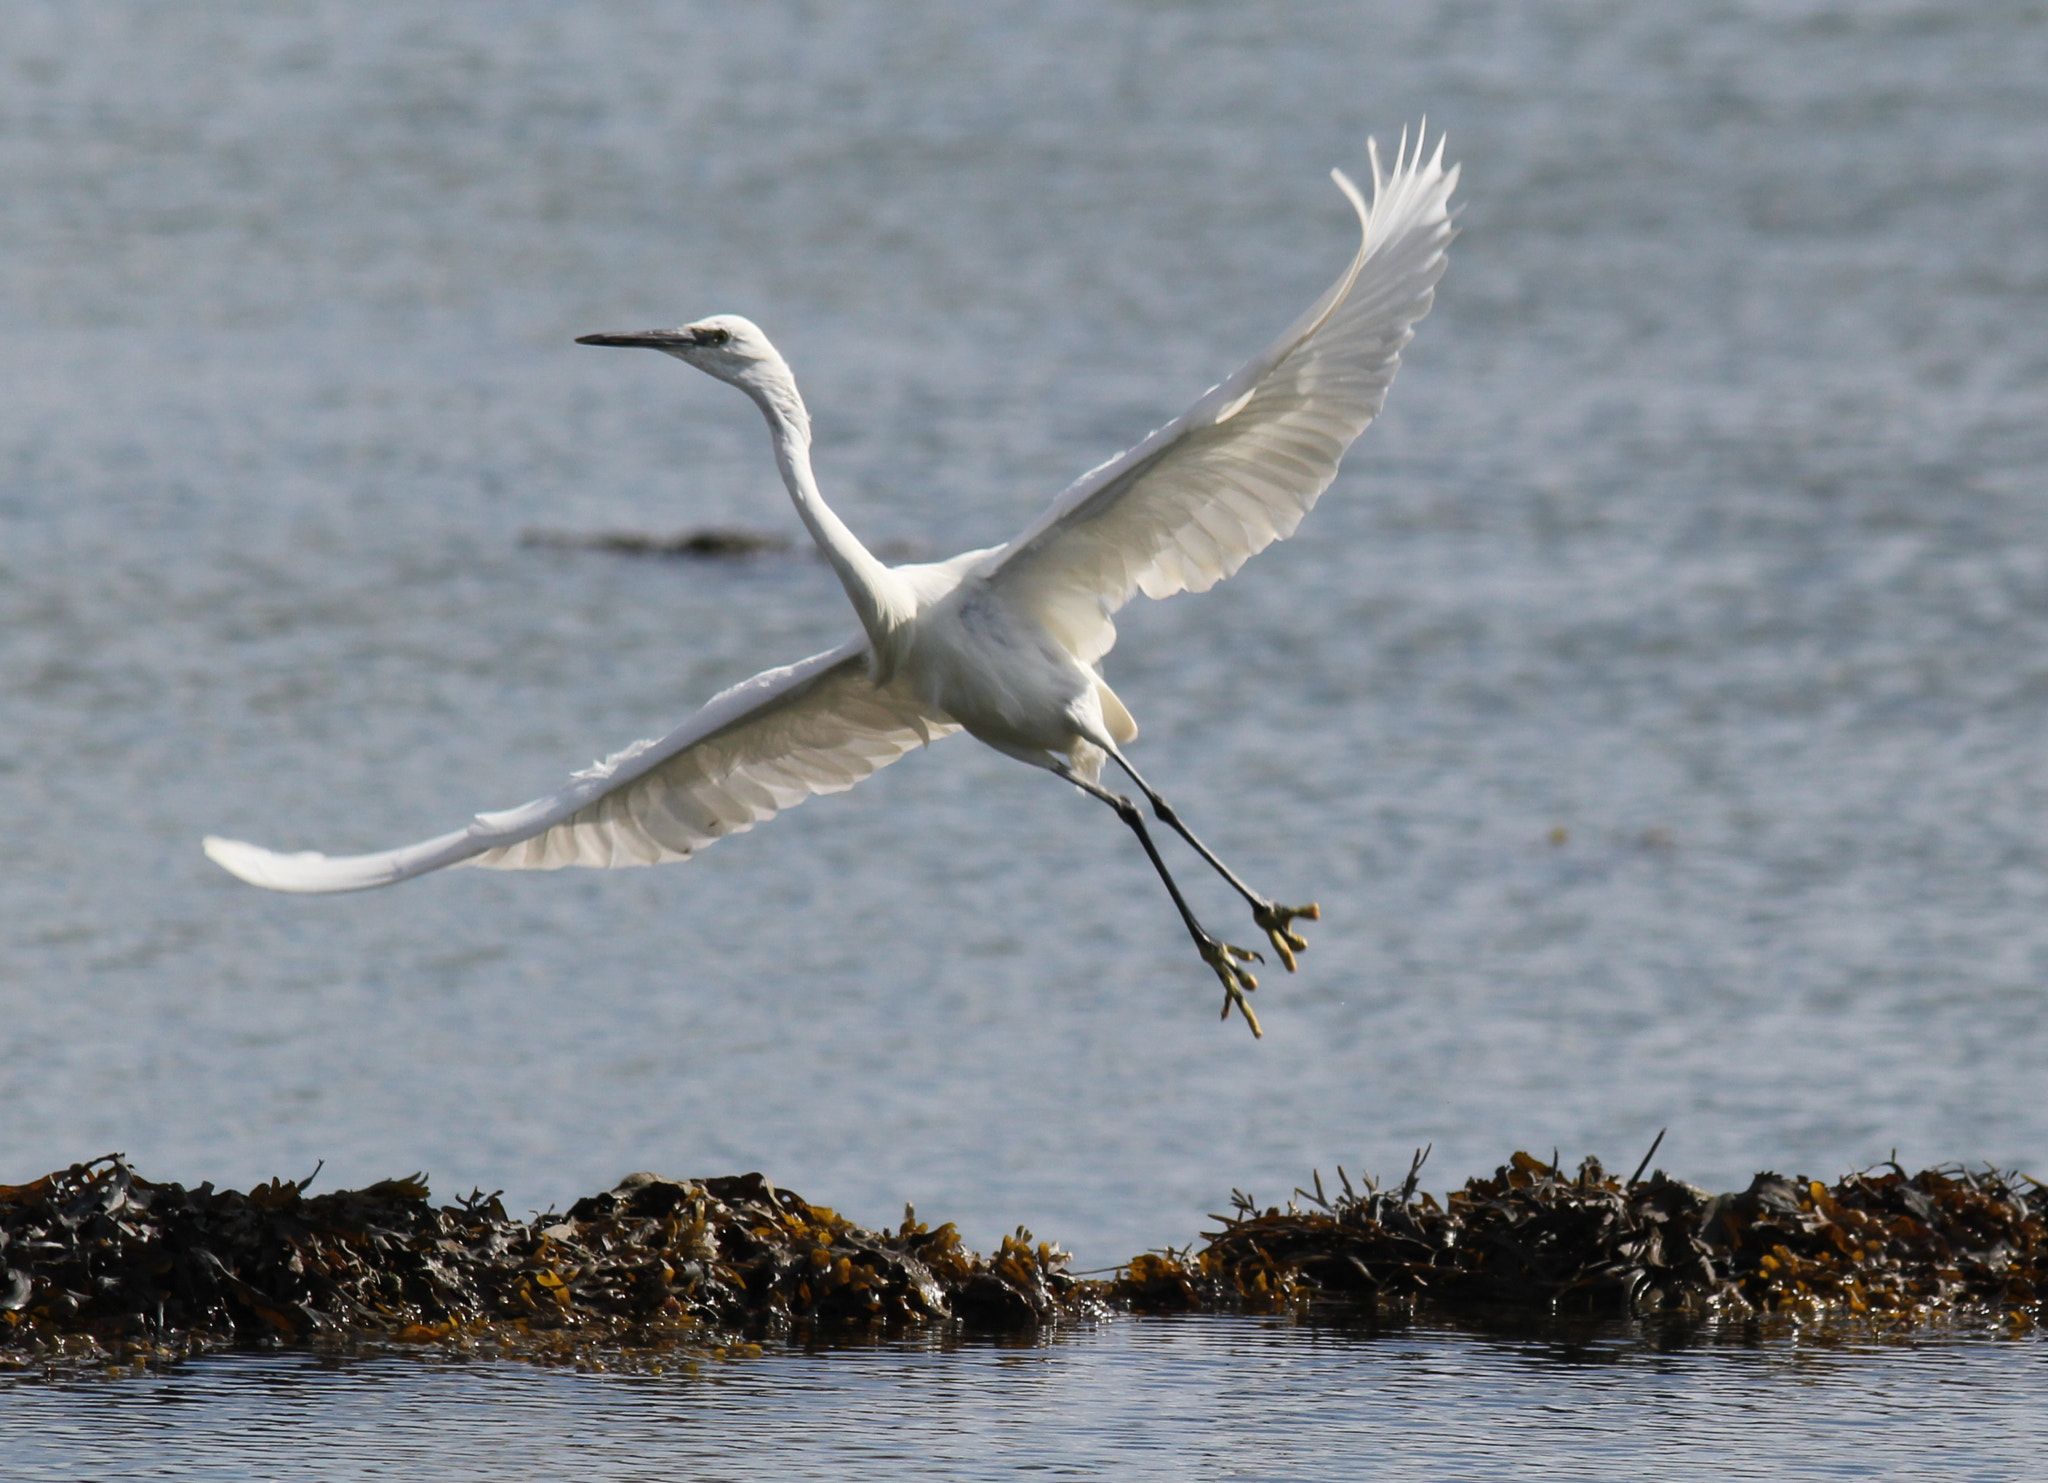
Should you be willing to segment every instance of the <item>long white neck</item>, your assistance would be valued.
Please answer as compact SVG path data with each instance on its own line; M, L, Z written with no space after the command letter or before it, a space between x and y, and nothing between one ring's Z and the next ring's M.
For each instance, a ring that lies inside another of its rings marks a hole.
M899 637L915 614L915 598L907 583L873 555L827 505L818 489L811 465L809 418L793 380L784 368L782 374L740 383L761 408L768 423L779 470L799 514L816 544L835 570L874 648L876 679L885 680L895 671Z

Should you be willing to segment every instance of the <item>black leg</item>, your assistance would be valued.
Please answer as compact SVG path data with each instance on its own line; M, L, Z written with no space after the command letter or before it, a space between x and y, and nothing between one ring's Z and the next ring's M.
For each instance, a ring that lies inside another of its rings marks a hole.
M1262 1029L1244 994L1257 988L1257 980L1243 965L1248 962L1261 961L1258 954L1221 941L1205 930L1194 915L1149 834L1141 811L1130 799L1103 788L1062 767L1058 774L1085 792L1110 806L1122 821L1133 830L1162 881L1205 962L1216 972L1226 992L1223 1015L1226 1019L1234 1004L1255 1037L1262 1038Z
M1306 940L1290 929L1293 919L1319 920L1319 904L1296 907L1282 906L1255 892L1184 824L1175 810L1119 753L1111 756L1145 794L1157 817L1180 835L1252 907L1255 924L1265 931L1286 969L1296 971L1296 954L1306 950Z

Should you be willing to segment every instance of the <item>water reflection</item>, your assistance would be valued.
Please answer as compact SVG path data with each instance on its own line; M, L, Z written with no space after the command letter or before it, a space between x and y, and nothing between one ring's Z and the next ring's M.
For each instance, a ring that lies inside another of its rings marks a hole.
M1019 1347L943 1341L769 1352L757 1360L683 1360L659 1373L599 1374L411 1357L226 1356L142 1379L9 1386L0 1413L10 1479L159 1476L201 1479L383 1477L440 1480L539 1478L1012 1476L1031 1474L1232 1479L1661 1476L1679 1464L1697 1476L1811 1478L1845 1475L2020 1476L2048 1436L2038 1397L2048 1362L2040 1347L1965 1328L1891 1337L1846 1329L1759 1332L1739 1326L1694 1332L1686 1343L1621 1324L1505 1329L1484 1335L1428 1327L1338 1328L1267 1319L1113 1319L1050 1342Z

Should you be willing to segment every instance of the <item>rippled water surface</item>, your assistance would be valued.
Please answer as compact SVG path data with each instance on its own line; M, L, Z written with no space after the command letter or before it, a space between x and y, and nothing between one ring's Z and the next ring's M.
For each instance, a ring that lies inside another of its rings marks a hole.
M2038 1161L2048 1134L2048 13L2033 3L1797 0L1694 4L439 5L15 3L0 37L0 1181L122 1148L147 1177L240 1184L325 1165L324 1187L426 1168L440 1193L503 1187L512 1208L557 1206L641 1167L681 1176L755 1169L870 1223L913 1201L984 1247L1022 1220L1096 1267L1194 1234L1235 1185L1272 1198L1319 1166L1397 1171L1426 1142L1440 1188L1528 1146L1629 1165L1663 1125L1671 1171L1722 1188L1765 1166L1829 1177L1876 1159ZM828 570L803 557L668 563L522 543L523 531L796 530L752 409L683 366L573 346L573 336L735 310L778 338L808 390L827 493L870 541L933 554L1006 538L1072 476L1167 419L1293 316L1344 262L1350 225L1323 173L1427 112L1465 164L1463 237L1387 407L1303 532L1209 595L1128 609L1108 673L1146 728L1136 759L1255 883L1325 908L1301 974L1268 976L1263 1044L1215 1021L1215 995L1137 850L1097 804L959 738L677 868L519 877L462 871L340 900L266 896L201 859L204 832L335 851L402 843L536 794L742 676L837 643L852 622ZM701 1426L774 1387L970 1386L1007 1365L1099 1386L1098 1405L1052 1418L1110 1445L1155 1423L1114 1389L1118 1365L1186 1410L1310 1407L1337 1349L1287 1337L1284 1384L1250 1384L1200 1331L1132 1327L1042 1354L779 1362L693 1384ZM672 1394L619 1382L368 1367L315 1406L393 1386L419 1416L506 1388L580 1418ZM1798 1365L1751 1357L1766 1409L1881 1394L1930 1416L1977 1351L1832 1359L1847 1390L1782 1385ZM38 1406L229 1408L293 1367L251 1362ZM1432 1337L1365 1352L1515 1406L1512 1363ZM1601 1370L1590 1427L1631 1428L1661 1361Z
M2039 1344L1953 1336L1915 1342L1776 1342L1764 1348L1662 1352L1624 1334L1489 1340L1424 1330L1361 1338L1248 1320L1128 1320L1042 1348L884 1349L713 1362L648 1377L560 1373L515 1366L258 1358L207 1361L171 1377L8 1390L0 1418L12 1478L332 1479L1003 1478L1020 1476L1233 1480L1935 1477L2009 1480L2035 1471L2048 1430L2038 1399L2044 1374Z

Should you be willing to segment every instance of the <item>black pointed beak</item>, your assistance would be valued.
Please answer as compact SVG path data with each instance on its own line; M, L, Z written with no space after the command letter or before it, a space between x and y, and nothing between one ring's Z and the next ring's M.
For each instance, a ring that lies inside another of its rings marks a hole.
M652 330L630 333L599 333L578 337L575 343L595 346L651 348L661 350L693 346L702 343L696 331L688 327L664 330Z

